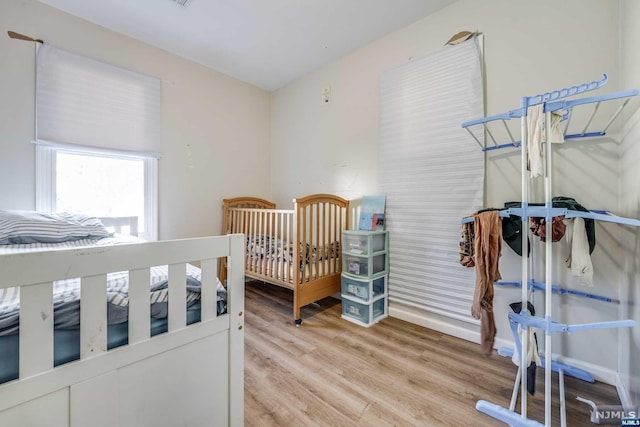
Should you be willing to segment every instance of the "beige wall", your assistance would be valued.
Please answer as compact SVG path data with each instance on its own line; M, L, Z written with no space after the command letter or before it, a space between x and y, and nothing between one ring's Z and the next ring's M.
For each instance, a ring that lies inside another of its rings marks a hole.
M462 0L436 14L389 35L271 94L219 73L30 0L0 1L0 208L34 208L33 112L34 52L32 44L7 39L6 30L14 30L99 59L163 79L163 157L160 163L160 238L187 237L219 233L221 198L246 194L274 199L282 207L290 206L291 198L317 192L331 192L352 199L377 191L379 79L382 72L439 48L457 30L479 30L485 34L488 115L518 107L519 97L595 79L607 71L611 82L597 94L640 85L637 49L640 44L640 31L635 23L640 11L635 1L578 0L523 2L504 0ZM624 214L640 217L637 163L640 153L634 141L634 126L626 127L622 163L618 145L610 140L573 144L557 150L556 192L572 196L590 208L620 208ZM621 306L567 297L556 299L554 317L572 323L612 320L627 314L640 321L638 300L637 234L623 234L618 226L598 225L598 247L593 257L596 271L594 292L622 298ZM589 332L556 339L553 350L593 366L597 372L615 372L619 365L638 402L639 388L638 355L640 339L637 328L626 335L610 331ZM487 205L496 206L519 197L519 158L515 152L501 151L487 157ZM412 313L414 320L473 338L477 328L422 313ZM519 298L517 292L500 290L496 297L499 340L511 341L506 322L506 304ZM517 279L519 260L506 249L501 266L506 279ZM331 87L332 102L323 103L321 96L326 87ZM190 144L194 168L188 168L186 144ZM564 280L566 274L558 267L557 275Z
M30 143L34 134L34 44L8 39L6 31L11 30L42 39L52 44L110 63L160 78L162 82L162 133L163 155L159 165L159 235L161 239L219 234L221 225L221 198L247 194L269 198L270 151L269 142L270 116L270 93L207 68L62 12L33 0L2 0L0 4L0 115L0 209L34 209L34 146ZM188 166L186 145L190 145L193 168Z
M618 61L619 3L588 0L517 2L505 0L461 0L451 6L379 40L275 92L272 97L272 193L278 203L290 203L290 198L315 192L333 192L351 199L377 192L379 101L379 80L382 72L439 48L455 33L462 30L479 30L484 34L487 84L487 114L497 114L519 106L520 97L599 79L604 71L609 74L609 84L594 95L619 90L621 83ZM596 142L571 144L557 150L555 184L556 193L574 197L588 208L615 208L618 203L618 180L619 156L617 144L609 139ZM617 366L617 332L609 330L558 337L554 340L554 351L594 366L597 375L604 375L613 383ZM517 150L501 150L487 156L487 206L500 206L506 201L520 199L520 158ZM594 287L587 291L617 297L620 266L617 259L619 226L597 226L598 244L593 260L597 268ZM612 304L569 297L556 298L554 317L566 324L618 319L618 307ZM476 327L421 312L411 312L395 306L416 322L469 338L477 337ZM507 304L519 299L519 291L499 290L496 297L496 313L499 341L512 342L507 320ZM506 248L501 266L505 279L518 280L520 259ZM562 280L568 279L562 260L568 248L559 246L554 273ZM331 86L332 102L321 103L322 89ZM536 297L536 306L541 313L545 304Z
M631 114L635 109L631 109L626 115L627 121L623 134L621 149L621 186L620 211L626 216L640 218L640 168L640 146L637 142L640 138L640 113ZM624 273L621 278L620 297L620 317L625 318L632 318L640 323L640 231L636 228L626 228L621 239L622 254ZM640 88L640 28L637 23L640 18L640 4L633 0L622 0L620 13L621 21L620 46L621 68L624 87ZM640 406L640 326L632 329L620 330L620 361L621 383L628 396L630 405Z

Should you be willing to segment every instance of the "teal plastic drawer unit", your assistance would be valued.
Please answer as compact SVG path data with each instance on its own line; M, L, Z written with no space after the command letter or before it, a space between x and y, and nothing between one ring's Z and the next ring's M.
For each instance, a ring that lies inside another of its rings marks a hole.
M388 233L385 231L369 231L349 230L343 232L343 238L344 252L351 254L362 255L368 255L387 250L387 245Z
M342 318L357 324L368 327L371 326L387 316L388 306L387 296L382 296L371 303L362 303L342 297Z
M349 297L367 303L379 296L387 293L387 275L383 275L372 279L358 279L344 274L341 279L341 295Z
M387 231L377 231L345 230L342 236L342 273L341 282L342 318L362 326L369 327L388 316L388 306L389 266L388 249L389 239Z
M371 278L376 275L385 274L387 271L387 253L381 253L377 255L369 256L357 256L346 253L343 253L343 268L342 272L354 276L365 278Z

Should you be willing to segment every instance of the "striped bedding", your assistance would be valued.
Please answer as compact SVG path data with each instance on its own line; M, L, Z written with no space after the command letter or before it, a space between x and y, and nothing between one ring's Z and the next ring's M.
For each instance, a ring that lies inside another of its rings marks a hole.
M275 260L279 261L283 260L288 263L293 262L293 244L287 242L277 237L262 234L256 235L250 234L246 236L246 249L245 253L248 258L255 259L260 259ZM333 258L340 250L339 242L332 242L326 247L320 246L319 250L316 245L306 244L304 247L301 243L299 249L300 268L302 269L305 264L315 263L318 256L318 261L328 258Z
M90 238L95 239L110 237L111 235L98 218L80 213L61 212L49 213L30 211L14 211L0 210L0 245L40 243L57 243Z
M80 279L70 279L53 282L54 327L58 329L78 329L79 323ZM0 245L0 255L5 254L95 246L142 242L142 240L132 236L114 235L115 236L99 239L85 239L56 243L39 243ZM128 271L107 274L108 325L126 322L128 317ZM14 334L19 331L19 288L14 288L0 289L0 336ZM151 316L157 318L166 317L168 296L168 265L152 267L150 271ZM200 269L188 263L186 267L187 281L187 308L194 308L200 302ZM218 313L224 312L226 303L226 291L218 280Z

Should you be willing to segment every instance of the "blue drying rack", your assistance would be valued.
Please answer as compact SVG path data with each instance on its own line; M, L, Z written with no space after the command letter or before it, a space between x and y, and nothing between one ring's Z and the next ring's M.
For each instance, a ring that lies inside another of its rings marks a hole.
M568 295L572 295L601 301L611 303L619 303L619 300L604 296L571 289L564 288L558 285L552 285L551 289L553 293ZM528 284L528 288L532 290L546 292L546 285L543 283L537 282L533 280L529 280ZM514 287L520 288L523 285L518 281L497 281L493 283L497 286Z
M527 115L529 107L542 104L545 120L546 140L549 140L551 113L560 111L565 122L564 135L565 140L604 136L610 126L628 104L631 98L640 94L640 90L632 90L605 95L569 100L567 98L598 89L605 85L609 77L603 73L603 79L527 97L521 98L520 108L510 110L504 113L463 123L462 127L466 129L484 151L513 147L519 147L521 152L522 186L522 207L500 210L500 216L518 215L526 222L528 217L544 217L550 222L552 217L562 215L568 218L581 217L633 226L640 226L639 220L618 217L607 211L596 211L584 212L553 208L551 201L551 148L545 150L545 206L529 206L528 201L528 179L526 175L527 147L521 143L527 139ZM629 320L572 325L553 322L550 316L540 317L531 316L526 309L527 295L529 289L545 291L545 314L551 313L551 293L571 294L611 302L608 298L593 294L565 289L551 284L551 229L547 227L545 284L528 280L528 270L526 257L522 258L523 282L504 282L522 288L523 311L519 314L510 313L509 319L520 358L520 362L509 409L482 400L477 402L476 409L498 420L513 426L543 426L540 422L527 418L526 375L522 375L527 345L524 333L529 327L545 330L545 426L551 426L551 370L559 373L561 425L566 427L566 411L564 391L564 373L589 381L593 378L588 372L551 360L551 334L556 333L571 333L594 329L632 327L637 323ZM595 131L590 128L601 103L618 99L622 103L603 128ZM574 107L594 104L592 112L581 132L567 134ZM504 126L509 137L509 142L499 144L487 124L500 121ZM516 141L507 124L511 119L520 119L522 138ZM485 136L492 142L491 147L484 143L469 129L475 126L483 126ZM521 413L514 412L518 393L520 385ZM463 223L474 221L473 217L462 219ZM523 252L527 250L525 238L523 240ZM524 332L521 339L518 332L519 327ZM520 283L528 283L525 288Z
M479 145L484 152L506 148L520 148L523 141L515 139L506 122L515 119L526 117L528 107L544 103L544 112L565 111L562 118L565 123L564 140L606 136L610 126L619 116L622 111L628 104L631 98L640 94L640 90L635 89L597 96L571 100L562 99L600 88L608 82L608 76L603 73L603 79L529 97L522 98L522 107L503 113L465 122L461 126L466 129ZM593 103L593 109L587 122L580 133L566 133L571 119L573 108ZM621 99L621 104L603 127L597 130L589 130L591 125L599 110L601 103ZM502 123L510 141L505 143L498 143L488 123L498 121ZM491 140L492 145L483 144L471 130L474 126L483 125L487 137Z

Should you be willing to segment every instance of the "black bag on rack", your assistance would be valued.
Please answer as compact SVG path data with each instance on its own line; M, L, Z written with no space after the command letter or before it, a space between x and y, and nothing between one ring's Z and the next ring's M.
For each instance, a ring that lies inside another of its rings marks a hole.
M519 256L522 256L522 222L520 217L516 215L511 215L502 219L502 231L503 239L507 245L513 249ZM521 207L521 202L506 202L504 205L505 209L512 208L517 208ZM527 257L530 253L530 247L528 237L527 238L527 244L528 252Z
M511 215L507 218L503 218L502 225L503 239L518 255L522 256L522 222L520 217L516 215ZM552 206L555 208L562 208L579 211L588 212L590 211L580 204L575 199L565 196L560 196L552 198ZM596 244L595 231L595 220L586 218L584 220L589 246L589 253L591 254L595 248ZM512 208L517 208L521 207L521 202L506 202L504 205L505 209ZM529 203L530 206L544 206L544 204L538 203ZM528 241L528 255L530 252L529 239Z

